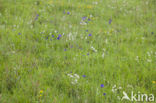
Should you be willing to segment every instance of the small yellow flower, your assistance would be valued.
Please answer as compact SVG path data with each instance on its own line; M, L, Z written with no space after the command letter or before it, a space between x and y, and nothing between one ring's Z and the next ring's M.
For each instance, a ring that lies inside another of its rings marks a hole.
M41 95L43 92L43 90L40 90Z
M153 85L154 83L155 85L156 81L152 81Z

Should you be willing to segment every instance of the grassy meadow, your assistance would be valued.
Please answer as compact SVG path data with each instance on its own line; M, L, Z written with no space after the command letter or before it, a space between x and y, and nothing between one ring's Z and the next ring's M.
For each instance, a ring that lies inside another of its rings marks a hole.
M147 101L137 102L136 101L122 100L123 92L125 92L130 96L132 91L137 94L152 94L156 97L156 0L0 0L0 103L148 103ZM155 99L154 101L149 103L156 103Z

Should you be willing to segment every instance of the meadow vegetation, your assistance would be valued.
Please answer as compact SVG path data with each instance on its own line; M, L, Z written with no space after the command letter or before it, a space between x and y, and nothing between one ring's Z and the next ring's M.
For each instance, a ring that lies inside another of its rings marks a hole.
M132 90L136 93L140 92L143 93L156 95L156 0L0 0L0 103L131 103L130 101L126 100L121 101L124 91L130 95Z

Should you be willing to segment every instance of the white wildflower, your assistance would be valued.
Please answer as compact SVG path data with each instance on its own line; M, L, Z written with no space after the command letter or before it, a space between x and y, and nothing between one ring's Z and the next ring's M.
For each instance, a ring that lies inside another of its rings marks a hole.
M147 62L152 62L152 60L151 59L147 59Z
M95 52L97 52L97 51L92 45L91 49Z
M73 75L69 74L66 74L70 77L73 78Z
M69 28L72 28L72 25L70 23Z
M103 51L102 57L103 59L105 55Z
M58 33L58 31L56 30L53 32Z
M90 18L94 17L92 16L94 15L90 15Z
M138 62L139 62L139 58L138 56L134 59Z
M116 85L115 85L111 88L116 88Z
M80 78L78 74L74 74L75 77L79 79Z
M82 22L81 20L80 25L87 25L87 23L83 21Z
M87 39L87 36L84 38Z
M79 77L80 78L78 74L74 74L74 75L71 74L67 74L71 79L72 77L71 82L73 84L77 84L78 82Z
M119 87L119 89L122 89L122 87Z

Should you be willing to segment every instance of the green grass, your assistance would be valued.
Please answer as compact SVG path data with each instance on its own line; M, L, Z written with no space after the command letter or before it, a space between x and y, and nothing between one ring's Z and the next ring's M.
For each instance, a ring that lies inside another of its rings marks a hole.
M130 95L131 91L144 93L156 95L156 14L156 0L0 0L0 103L132 103L127 100L120 101L117 96L122 97L124 91ZM112 90L116 84L117 91L112 93ZM79 77L69 77L75 74L79 75ZM58 41L57 38L60 33L62 36ZM82 17L86 17L85 21L82 20ZM102 89L101 84L105 84ZM81 25L82 22L87 25ZM113 21L109 24L110 19ZM88 36L91 32L92 36ZM122 86L122 90L118 88ZM87 77L83 77L84 74ZM104 92L107 95L103 95ZM145 100L143 103L147 103Z

